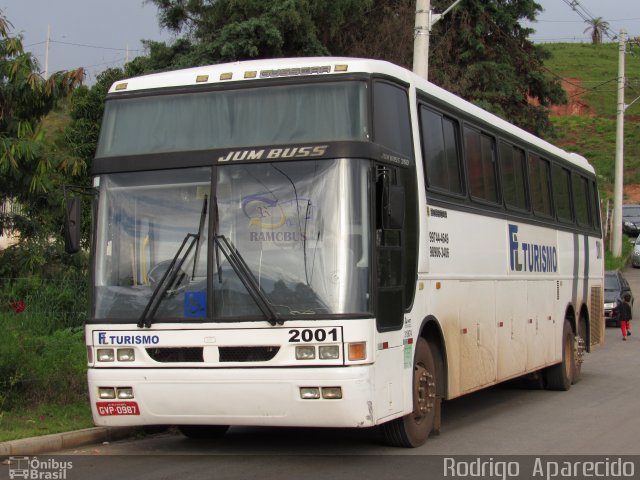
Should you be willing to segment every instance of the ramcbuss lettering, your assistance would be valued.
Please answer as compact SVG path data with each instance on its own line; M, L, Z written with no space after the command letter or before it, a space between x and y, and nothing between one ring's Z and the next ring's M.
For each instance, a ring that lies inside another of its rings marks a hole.
M297 232L292 232L287 231L283 232L250 232L250 241L255 242L298 242L306 240L306 238L304 234Z
M557 248L556 246L522 242L518 238L518 226L513 224L509 224L508 234L509 236L509 254L510 260L509 265L512 272L556 273L558 267Z
M113 335L106 332L98 332L98 343L101 345L155 345L159 343L160 339L158 335Z

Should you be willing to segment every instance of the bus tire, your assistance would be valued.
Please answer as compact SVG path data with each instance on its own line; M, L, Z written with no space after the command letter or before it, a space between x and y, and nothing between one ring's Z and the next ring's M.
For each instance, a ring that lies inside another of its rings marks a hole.
M581 316L578 325L578 332L574 344L574 371L572 381L573 384L577 383L581 377L581 369L586 349L588 337L587 336L587 325L585 317Z
M436 416L439 412L436 394L438 380L432 350L425 338L419 338L416 344L416 349L414 359L413 386L413 411L405 416L392 420L381 425L381 429L385 442L391 446L407 448L415 448L425 443L437 422Z
M575 368L574 332L569 321L565 319L563 327L562 342L562 362L547 368L545 372L546 388L550 390L566 391L570 389L573 379Z
M230 427L226 425L181 425L177 427L183 435L191 439L201 440L221 438Z

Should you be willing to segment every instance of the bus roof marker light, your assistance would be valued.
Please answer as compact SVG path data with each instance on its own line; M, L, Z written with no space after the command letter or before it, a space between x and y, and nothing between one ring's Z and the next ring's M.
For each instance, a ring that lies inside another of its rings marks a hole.
M247 79L252 79L257 77L257 71L246 71L244 74L244 78Z
M125 82L116 85L115 88L116 91L126 90L128 85L129 84Z
M348 70L348 65L346 64L336 64L334 68L334 72L347 72Z
M203 83L208 81L209 77L209 75L198 75L196 78L196 82L199 83Z
M231 72L227 72L229 73L224 73L220 74L220 80L222 81L227 80L231 80L233 77L233 73Z

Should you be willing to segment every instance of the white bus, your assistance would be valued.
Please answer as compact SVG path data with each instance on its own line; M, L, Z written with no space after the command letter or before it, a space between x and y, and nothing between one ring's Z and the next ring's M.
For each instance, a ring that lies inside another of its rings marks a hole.
M440 402L531 373L549 389L567 390L578 379L585 352L603 341L603 247L595 171L583 157L567 153L389 62L328 57L249 61L156 74L116 82L108 94L98 148L92 168L97 195L92 259L92 311L86 327L90 400L96 425L177 425L189 438L221 435L231 426L380 427L390 445L419 446L440 426Z

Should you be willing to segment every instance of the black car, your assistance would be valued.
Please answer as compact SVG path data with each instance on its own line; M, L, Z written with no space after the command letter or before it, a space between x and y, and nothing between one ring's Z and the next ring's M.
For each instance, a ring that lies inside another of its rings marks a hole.
M631 297L630 305L633 305L634 298L628 282L619 271L607 271L605 274L605 293L604 302L605 320L608 325L618 326L619 322L619 311L618 306L622 303L624 295L628 293Z
M630 236L637 237L640 233L640 205L636 204L628 204L622 206L622 227L624 233Z

